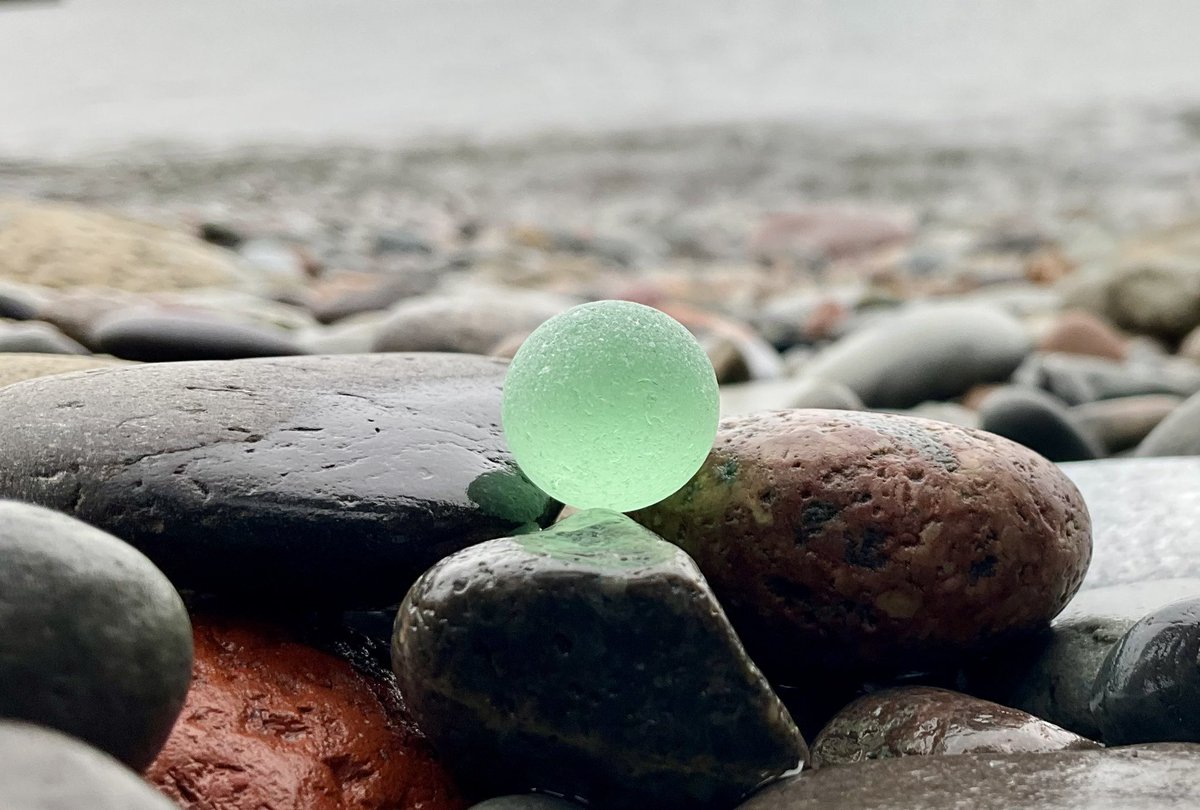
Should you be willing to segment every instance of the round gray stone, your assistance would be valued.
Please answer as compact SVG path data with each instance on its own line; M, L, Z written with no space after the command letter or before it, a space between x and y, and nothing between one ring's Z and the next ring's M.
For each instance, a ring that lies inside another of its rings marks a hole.
M0 717L24 720L56 728L80 738L138 769L147 766L159 751L183 705L191 679L192 633L186 609L170 582L141 553L111 535L65 515L29 504L0 500L0 672Z
M1052 461L1071 461L1090 460L1104 455L1104 450L1096 439L1077 423L1062 402L1041 390L1016 386L1005 386L994 391L985 398L980 407L980 428L1017 442L1037 452Z

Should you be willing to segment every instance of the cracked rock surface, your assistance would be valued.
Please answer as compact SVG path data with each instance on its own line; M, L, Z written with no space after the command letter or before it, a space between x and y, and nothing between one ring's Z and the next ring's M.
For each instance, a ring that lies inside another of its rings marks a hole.
M25 381L0 390L7 428L0 437L0 496L43 504L106 529L142 550L182 589L260 601L286 600L290 607L372 607L398 603L413 580L434 562L462 547L549 520L558 505L519 474L503 439L499 414L504 362L470 355L388 354L282 358L128 366Z
M1080 586L1091 555L1090 520L1080 492L1055 465L1024 447L990 434L935 421L887 414L820 410L794 410L761 413L722 421L712 452L694 478L672 497L632 515L637 521L691 553L712 585L755 661L784 683L799 684L817 668L897 674L956 660L965 652L1001 638L1040 628L1058 613Z

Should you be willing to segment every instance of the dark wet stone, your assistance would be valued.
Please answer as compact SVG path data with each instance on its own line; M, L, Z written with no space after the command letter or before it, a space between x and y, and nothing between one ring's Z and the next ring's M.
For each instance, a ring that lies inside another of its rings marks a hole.
M569 299L546 294L499 292L487 290L475 295L437 295L411 299L395 306L375 341L374 350L382 352L409 351L441 351L485 354L490 351L503 339L516 333L529 333L546 320L570 307L574 302Z
M760 783L797 767L808 751L789 715L745 652L700 572L686 554L616 513L593 509L574 515L546 531L479 544L443 560L418 580L399 609L393 646L394 666L415 719L450 766L483 795L537 790L584 799L597 807L727 807Z
M458 355L347 355L343 356L139 365L28 381L0 390L7 428L0 436L0 494L52 506L102 527L142 549L182 588L288 604L301 610L311 606L380 607L398 603L413 580L437 560L461 548L552 517L558 506L517 472L500 429L500 396L505 364L486 358Z
M1200 455L1200 393L1186 400L1159 423L1136 448L1136 455L1144 457L1159 456L1189 456Z
M980 428L1012 440L1037 452L1052 461L1075 461L1095 459L1105 454L1098 441L1079 425L1062 402L1041 390L1014 386L1007 386L994 391L985 398L980 408Z
M705 573L754 659L783 683L800 686L815 668L907 670L958 658L973 648L1045 625L1077 591L1091 554L1090 523L1080 494L1053 464L1025 448L994 435L928 420L874 413L794 409L722 420L712 453L689 483L668 499L633 514L635 519L690 553Z
M190 682L192 650L191 629L183 602L166 578L139 552L112 536L72 518L29 504L0 500L0 698L0 717L29 721L73 734L137 769L147 765L162 746L182 706Z
M500 797L494 798L472 806L471 810L575 810L581 806L559 798L544 795L532 794L525 794Z
M813 741L811 757L813 767L853 764L867 760L919 755L952 755L974 753L1034 753L1100 748L1098 744L1024 712L954 691L921 686L883 690L861 697L839 712Z
M120 314L103 319L94 330L91 343L101 351L126 359L145 361L222 360L245 358L286 356L300 354L301 350L295 341L281 332L261 327L214 318L175 314L143 314Z
M63 334L53 326L47 323L32 321L25 321L17 323L0 323L0 353L36 353L66 355L90 355L88 348Z
M1081 591L1054 621L1049 632L1031 641L998 651L972 667L972 689L1005 705L1023 710L1089 738L1102 739L1102 732L1093 719L1090 703L1093 685L1102 664L1109 651L1136 622L1156 608L1187 597L1200 597L1200 579L1168 579L1125 584Z
M0 806L7 810L168 810L175 810L175 805L144 783L138 775L107 755L67 735L37 726L0 720Z
M1200 742L1200 595L1157 609L1133 625L1108 653L1093 684L1091 710L1105 740L1113 744L1165 741Z
M1012 380L1019 385L1045 390L1071 406L1099 400L1147 394L1170 394L1187 397L1200 390L1200 365L1177 358L1131 360L1123 363L1101 358L1070 354L1032 354L1013 375Z
M1062 464L1061 468L1078 486L1092 516L1094 554L1084 587L1089 588L1148 580L1181 577L1200 577L1200 458L1164 458L1160 459L1117 459Z
M1135 448L1146 436L1184 401L1182 397L1165 394L1155 395L1151 394L1112 399L1082 404L1070 409L1075 422L1097 438L1110 454Z
M199 235L205 242L229 249L237 249L246 239L245 235L238 228L223 223L213 222L205 222L200 225Z
M825 379L844 383L871 408L906 408L927 400L947 400L963 393L976 384L1004 380L1017 368L1030 349L1031 342L1021 322L999 309L980 305L943 304L913 307L855 332L823 351L803 370L804 377Z
M909 757L863 763L849 767L825 768L768 786L738 810L965 810L1183 810L1200 805L1200 745L1162 744L1134 748L1033 754L968 754L946 757Z

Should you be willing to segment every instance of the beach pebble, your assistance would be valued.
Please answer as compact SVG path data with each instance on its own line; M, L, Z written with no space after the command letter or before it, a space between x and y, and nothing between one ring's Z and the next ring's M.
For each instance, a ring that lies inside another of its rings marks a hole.
M485 796L538 789L601 807L726 808L755 786L799 767L808 750L790 717L742 647L698 569L687 555L616 512L588 509L545 531L482 543L445 558L417 581L398 610L393 647L394 667L417 723L463 780Z
M635 519L693 555L756 661L784 683L796 684L824 669L871 669L898 673L957 658L996 639L1038 629L1058 613L1080 586L1091 552L1090 522L1081 495L1056 466L1026 448L994 435L922 419L885 414L793 409L722 420L713 451L690 482L668 499L633 514Z
M1116 398L1081 404L1070 409L1073 421L1097 439L1110 454L1134 448L1185 400L1181 397L1168 394L1149 394Z
M1077 461L1094 459L1105 455L1105 448L1074 417L1061 401L1041 390L1016 386L1005 386L994 391L983 400L979 410L979 427L983 430L1008 438L1037 452L1052 461Z
M107 533L65 515L25 503L0 500L0 698L0 717L24 720L58 729L80 738L137 769L149 764L163 743L182 706L190 679L192 648L190 624L182 601L165 576L138 551Z
M280 331L215 318L165 312L158 313L144 311L110 315L100 320L93 329L92 344L100 351L126 359L144 361L220 360L259 357L289 356L302 353L298 344Z
M500 426L500 400L505 364L477 356L395 354L134 365L27 381L0 391L7 428L0 436L0 494L55 507L106 529L143 550L182 588L264 602L283 600L295 610L313 606L382 607L398 603L413 580L434 562L459 548L551 519L558 505L524 478L510 457Z

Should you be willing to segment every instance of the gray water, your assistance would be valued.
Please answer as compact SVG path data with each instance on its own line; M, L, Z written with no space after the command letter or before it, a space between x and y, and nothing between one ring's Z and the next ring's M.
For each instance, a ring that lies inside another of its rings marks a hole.
M1200 105L1200 4L1190 0L1000 0L966 3L956 0L653 0L101 0L68 0L54 4L0 3L0 155L54 158L160 140L217 148L262 143L391 145L441 135L489 138L730 122L851 120L945 124L992 118L1033 125L1048 111L1089 110L1119 122L1128 110Z

